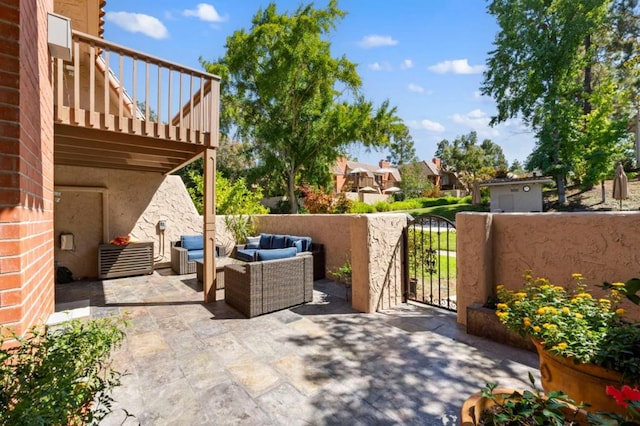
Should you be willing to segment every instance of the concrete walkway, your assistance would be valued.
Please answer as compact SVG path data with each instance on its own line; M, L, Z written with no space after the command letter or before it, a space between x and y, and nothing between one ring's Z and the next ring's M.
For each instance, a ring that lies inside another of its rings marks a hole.
M524 387L528 384L527 373L531 371L537 377L537 355L467 335L456 323L454 314L436 309L405 305L380 313L364 314L354 311L346 301L343 285L327 280L316 281L313 303L251 319L245 318L221 301L206 305L202 303L202 292L193 275L177 276L157 271L147 276L67 284L56 286L57 311L89 306L93 317L126 313L131 319L125 346L114 355L117 368L128 373L114 395L117 401L110 416L103 421L103 425L370 425L412 424L417 425L457 425L461 404L468 395L478 390L487 382L497 381L501 386ZM125 418L125 410L135 417Z

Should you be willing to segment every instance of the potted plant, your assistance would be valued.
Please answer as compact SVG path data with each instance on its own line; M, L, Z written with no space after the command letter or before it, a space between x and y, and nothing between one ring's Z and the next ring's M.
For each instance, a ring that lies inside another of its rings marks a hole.
M460 425L465 426L475 426L479 425L494 426L523 425L589 425L588 414L563 392L555 391L544 394L536 387L533 376L529 373L529 377L533 390L520 391L512 389L498 388L496 383L489 383L482 390L471 395L464 403L461 409L461 416Z
M525 284L519 291L511 291L502 286L497 287L498 302L496 314L509 329L532 338L539 355L543 390L561 389L576 401L590 403L590 411L602 410L621 413L621 409L605 392L606 387L623 383L634 385L640 383L640 326L624 319L625 311L620 305L621 300L628 292L626 283L615 283L603 286L609 293L604 297L597 298L591 295L581 274L573 274L575 289L569 290L562 286L554 285L544 278L534 278L530 270L524 273Z
M40 325L32 327L24 338L5 326L0 329L0 361L0 424L55 424L64 425L96 424L110 412L113 399L111 393L114 387L119 386L122 374L112 368L110 356L112 351L121 345L125 336L123 329L125 322L114 317L89 320L73 320L57 326Z

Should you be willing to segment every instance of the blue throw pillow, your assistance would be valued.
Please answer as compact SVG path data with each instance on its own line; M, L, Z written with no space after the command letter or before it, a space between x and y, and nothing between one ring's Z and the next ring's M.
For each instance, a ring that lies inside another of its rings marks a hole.
M289 236L290 239L297 240L301 240L302 242L302 251L311 251L311 247L312 241L311 237L293 236Z
M255 249L259 248L261 236L256 236L254 237L247 237L245 248L251 248Z
M259 247L261 249L270 249L271 247L272 234L260 234L260 238Z
M181 238L181 245L184 249L189 250L204 250L204 240L203 235L183 235Z
M296 255L296 249L292 247L290 248L261 250L256 250L256 260L261 261L281 259L295 257Z
M293 243L293 247L295 247L297 252L299 253L303 251L302 249L303 245L303 241L301 240L295 240Z
M286 248L286 237L282 235L273 235L272 238L271 243L271 247L269 248L275 249L279 249Z

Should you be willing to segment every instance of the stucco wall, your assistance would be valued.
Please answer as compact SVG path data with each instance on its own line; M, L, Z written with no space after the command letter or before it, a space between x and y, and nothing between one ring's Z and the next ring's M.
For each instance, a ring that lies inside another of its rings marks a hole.
M108 203L108 222L109 226L108 239L128 235L138 241L154 241L154 258L156 265L168 263L170 259L170 242L178 239L182 234L202 234L203 220L198 214L180 177L176 176L166 176L155 173L63 166L55 166L55 187L85 187L106 188L106 195ZM102 202L99 194L84 191L62 190L60 200L55 206L54 213L55 224L54 228L56 241L55 258L57 262L70 268L76 278L97 277L97 246L102 243ZM74 234L76 250L71 252L59 250L59 236L61 232L70 232ZM167 224L166 231L162 232L157 228L159 220L165 220Z
M466 325L466 307L473 302L485 303L498 283L512 289L519 288L523 282L521 277L525 270L531 269L535 275L547 278L556 284L571 285L571 273L581 273L597 296L601 290L595 287L605 281L625 281L633 277L640 277L640 212L590 212L586 213L518 213L502 214L480 213L461 213L456 216L457 232L457 272L458 322ZM629 311L638 312L637 308Z
M371 215L261 215L255 216L256 231L260 232L310 236L313 241L325 245L326 261L326 270L328 274L345 263L348 258L353 268L352 306L363 312L372 312L390 307L401 302L402 284L401 240L403 228L406 224L406 214L373 214ZM216 221L216 241L232 248L234 243L233 238L226 229L223 216L217 216Z

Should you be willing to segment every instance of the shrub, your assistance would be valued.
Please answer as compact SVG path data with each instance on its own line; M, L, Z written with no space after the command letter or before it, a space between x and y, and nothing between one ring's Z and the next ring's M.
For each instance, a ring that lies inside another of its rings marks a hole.
M122 374L112 368L110 357L112 351L120 346L125 337L123 320L114 318L102 318L87 321L75 320L63 324L57 328L44 325L32 327L25 337L20 337L7 327L0 327L3 338L0 342L0 415L0 424L48 425L79 424L96 424L111 411L111 390L120 384ZM8 343L9 338L15 339L17 344Z
M354 202L353 206L351 210L351 213L362 213L360 214L369 213L375 213L376 211L375 207L371 205L361 202Z
M382 201L380 201L374 204L374 208L379 212L387 212L391 210L391 206L388 202Z

